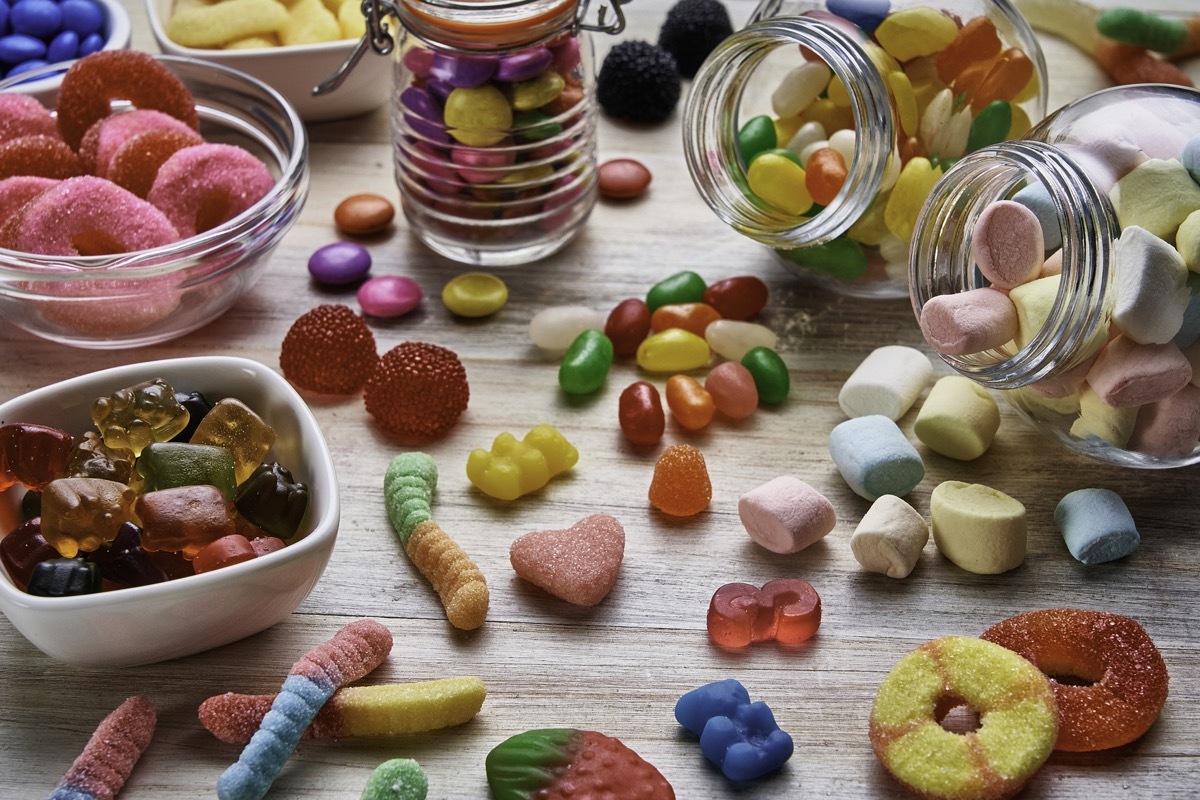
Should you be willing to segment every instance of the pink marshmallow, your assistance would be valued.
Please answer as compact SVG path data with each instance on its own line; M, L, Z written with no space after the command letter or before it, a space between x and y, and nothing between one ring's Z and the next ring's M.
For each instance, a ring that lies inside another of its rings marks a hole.
M255 204L272 189L276 181L268 168L254 155L242 148L226 144L204 144L177 150L160 168L147 197L150 202L164 213L184 238L212 229L234 218Z
M1190 455L1200 441L1200 388L1189 384L1177 392L1159 401L1145 405L1139 409L1134 429L1128 444L1129 449L1160 458L1180 458Z
M1016 308L1005 292L985 287L958 293L934 296L921 308L920 327L928 343L940 353L951 355L971 354L1002 346L1014 338L1018 330L1018 318Z
M1029 385L1030 389L1045 397L1054 398L1066 397L1079 390L1086 378L1099 353L1097 353L1086 359L1076 366L1050 377L1044 378Z
M813 487L793 476L781 476L742 495L738 503L739 516L752 540L770 551L783 554L798 552L826 536L836 526L836 513L830 501Z
M1044 256L1044 237L1040 222L1032 210L1020 203L1006 200L992 203L984 210L977 221L972 235L971 246L973 259L984 276L999 288L1009 289L1037 278L1042 267Z
M1176 344L1139 344L1125 335L1116 337L1101 351L1087 376L1087 382L1104 402L1116 408L1127 408L1158 402L1177 392L1191 381L1193 367Z

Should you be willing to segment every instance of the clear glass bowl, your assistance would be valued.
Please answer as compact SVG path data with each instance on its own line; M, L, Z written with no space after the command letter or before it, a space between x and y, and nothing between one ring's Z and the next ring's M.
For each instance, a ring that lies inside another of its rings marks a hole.
M0 248L0 318L45 339L83 348L110 349L144 346L175 338L201 327L226 311L252 286L267 265L273 249L299 216L308 192L307 136L297 111L276 91L249 75L209 62L183 57L157 57L180 78L194 96L205 141L240 145L262 159L279 179L271 191L243 214L202 234L163 247L112 256L66 257L33 255ZM0 81L0 91L19 91L21 87ZM54 98L38 97L47 104ZM40 74L32 71L20 79ZM130 106L115 107L117 113Z

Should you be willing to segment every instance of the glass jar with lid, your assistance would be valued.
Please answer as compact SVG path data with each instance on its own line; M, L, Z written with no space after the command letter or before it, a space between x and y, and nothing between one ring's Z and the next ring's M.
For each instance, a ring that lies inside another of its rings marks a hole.
M745 27L721 43L698 72L684 109L684 145L689 171L704 200L724 223L775 250L782 263L804 280L844 295L880 298L907 297L907 251L916 215L930 188L952 163L973 149L1023 135L1046 111L1045 67L1040 49L1027 23L1007 0L948 0L936 3L918 0L762 0Z
M1000 390L1022 416L1074 451L1124 467L1171 468L1200 461L1200 93L1192 88L1136 84L1104 90L1069 103L1032 129L1026 138L985 148L960 160L935 187L917 222L911 257L911 300L927 340L951 367L984 386Z

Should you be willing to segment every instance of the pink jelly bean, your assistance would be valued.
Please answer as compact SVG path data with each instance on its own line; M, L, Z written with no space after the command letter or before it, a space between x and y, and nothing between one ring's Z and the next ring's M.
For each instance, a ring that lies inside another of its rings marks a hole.
M732 419L742 419L748 417L756 410L758 403L758 395L753 376L748 369L738 362L726 361L713 368L705 379L704 388L709 392L718 411Z
M380 276L369 279L360 286L357 293L357 299L364 313L369 316L381 318L392 318L402 316L410 312L418 306L422 298L422 293L418 284L411 278L404 276Z
M1004 345L1016 335L1018 328L1018 318L1015 306L1004 291L984 287L963 292L934 296L921 308L920 327L928 343L941 354L960 355L980 352Z
M983 275L997 287L1009 289L1036 278L1041 270L1044 257L1044 239L1041 225L1033 211L1024 205L1013 201L999 201L989 205L979 217L971 240L972 256Z

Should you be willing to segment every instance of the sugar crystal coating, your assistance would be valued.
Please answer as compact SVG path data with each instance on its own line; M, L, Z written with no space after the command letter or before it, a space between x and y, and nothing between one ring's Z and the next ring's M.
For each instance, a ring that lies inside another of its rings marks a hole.
M439 438L451 429L467 406L469 399L469 388L465 369L455 353L437 345L421 342L405 342L384 354L367 382L364 394L366 409L385 430L407 441L423 442Z
M708 506L712 496L712 488L703 454L697 448L684 444L677 444L667 448L660 456L655 465L653 478L649 490L649 500L654 507L671 516L687 517L700 513Z
M349 394L359 391L371 375L379 360L374 336L364 320L345 305L325 304L308 311L294 322L285 337L281 347L280 366L285 377L297 386L310 391L334 394Z
M98 800L111 800L120 792L137 762L150 743L156 728L157 718L153 707L145 697L135 695L125 701L99 724L86 746L50 795L48 800L78 800L83 797Z
M595 606L607 595L616 581L624 554L625 533L619 521L607 514L595 514L584 518L566 530L548 530L526 533L514 541L510 549L510 560L518 576L573 604L584 606Z

